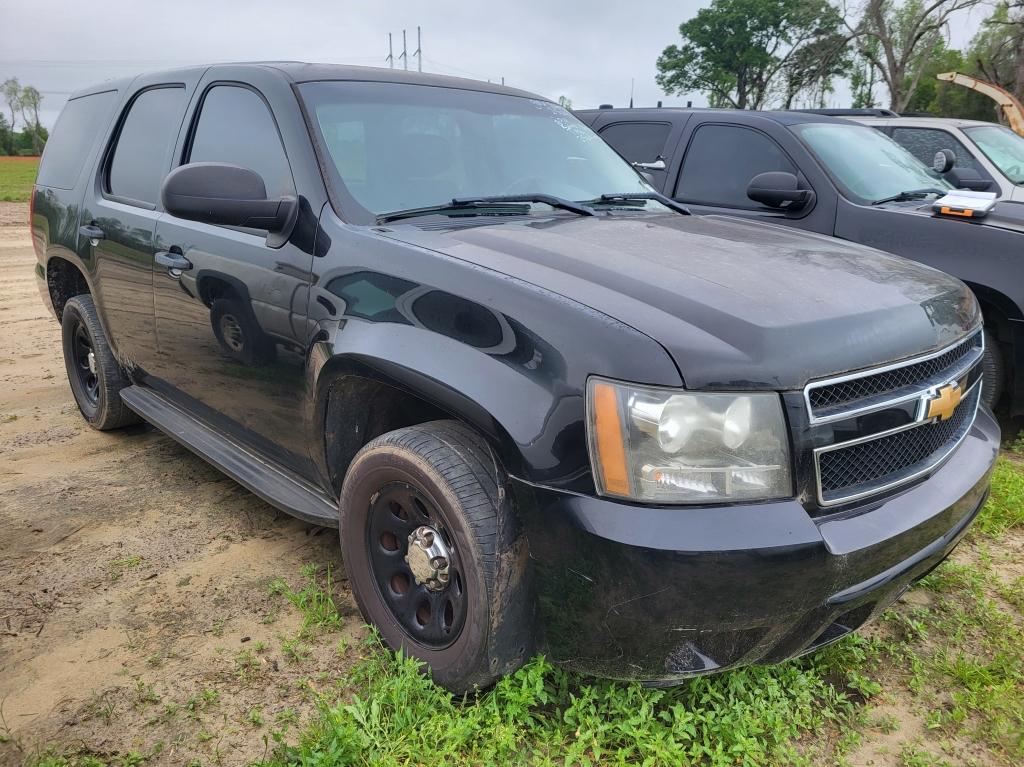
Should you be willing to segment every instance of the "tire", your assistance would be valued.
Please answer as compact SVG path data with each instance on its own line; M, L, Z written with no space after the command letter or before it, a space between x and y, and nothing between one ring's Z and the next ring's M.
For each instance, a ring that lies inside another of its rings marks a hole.
M983 373L984 377L982 393L982 399L985 404L994 409L999 401L1006 384L1003 351L994 335L989 329L984 329L985 350L983 360Z
M427 663L435 682L458 694L484 689L521 666L533 651L533 605L527 577L528 552L507 488L507 475L483 439L456 421L437 421L390 432L370 442L356 455L346 474L341 493L341 548L349 582L364 618L376 626L387 645ZM423 525L433 528L446 549L449 579L438 591L438 580L419 580L405 557L415 548L407 534Z
M70 298L65 305L62 314L62 343L67 375L76 402L84 418L93 428L103 431L115 429L142 422L140 418L124 404L120 397L121 390L131 385L131 381L115 359L97 315L94 303L90 295L84 294Z
M275 359L275 346L272 340L260 329L247 304L232 297L215 299L211 306L211 323L214 334L221 347L228 355L249 366L259 366L268 364Z

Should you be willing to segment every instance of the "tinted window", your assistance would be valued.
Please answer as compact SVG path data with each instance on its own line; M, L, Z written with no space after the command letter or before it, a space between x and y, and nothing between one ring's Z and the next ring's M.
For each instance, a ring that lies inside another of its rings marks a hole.
M162 87L144 91L133 101L121 128L110 164L107 189L115 196L155 204L159 196L160 184L169 167L170 155L179 129L184 106L185 90L181 87Z
M600 136L630 162L652 162L661 156L669 134L671 125L662 123L620 123L608 126L600 131Z
M981 169L969 150L955 137L949 132L942 130L918 128L897 128L893 129L892 138L906 149L916 158L928 167L932 167L935 155L941 150L946 149L952 150L956 156L955 168L969 168L981 172Z
M223 162L247 168L258 173L263 179L268 197L278 197L293 194L293 185L288 163L272 114L261 96L248 88L233 86L216 86L208 91L203 101L188 160L190 162Z
M736 126L706 125L698 128L689 144L675 194L675 198L696 203L731 207L754 208L760 207L747 197L747 187L755 175L770 171L784 171L796 174L796 169L778 145L767 136L757 131Z
M69 189L74 187L89 151L96 139L96 133L104 127L115 102L116 90L71 99L64 108L46 144L39 168L37 181L38 185Z

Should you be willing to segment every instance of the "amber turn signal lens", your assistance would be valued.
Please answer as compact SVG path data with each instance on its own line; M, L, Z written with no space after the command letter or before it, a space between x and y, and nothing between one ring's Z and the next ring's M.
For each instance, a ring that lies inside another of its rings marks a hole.
M593 386L593 410L595 433L595 441L601 482L606 492L627 497L630 493L630 489L622 424L618 406L618 397L615 388L608 383L596 382Z

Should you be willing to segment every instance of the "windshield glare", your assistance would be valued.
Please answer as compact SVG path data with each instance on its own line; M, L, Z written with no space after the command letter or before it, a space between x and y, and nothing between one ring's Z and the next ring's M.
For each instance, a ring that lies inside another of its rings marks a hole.
M998 169L1015 184L1024 184L1024 138L1004 126L992 125L964 129L964 131Z
M875 202L909 191L931 188L945 190L953 187L932 172L912 155L879 131L865 126L822 123L808 123L791 128L820 160L846 195L861 203Z
M542 193L577 201L592 200L604 193L652 191L642 178L592 131L562 107L546 101L485 92L392 83L316 82L300 85L301 94L315 122L350 208L352 201L371 215L448 204L453 198Z

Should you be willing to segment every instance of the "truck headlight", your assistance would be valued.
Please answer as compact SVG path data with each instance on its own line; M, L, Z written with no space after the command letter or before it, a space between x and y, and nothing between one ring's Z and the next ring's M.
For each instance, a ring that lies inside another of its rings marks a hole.
M588 382L587 402L589 451L599 494L660 503L699 503L770 499L792 495L788 436L778 393L700 393L640 386L592 377Z

